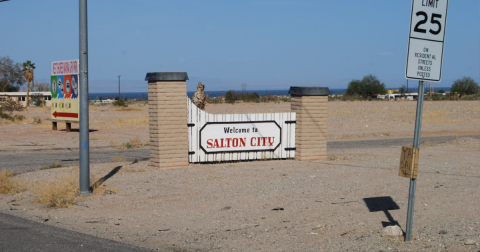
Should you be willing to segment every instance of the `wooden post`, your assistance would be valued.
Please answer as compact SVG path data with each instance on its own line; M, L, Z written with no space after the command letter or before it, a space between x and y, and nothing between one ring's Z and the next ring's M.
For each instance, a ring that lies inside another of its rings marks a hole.
M328 99L329 89L325 87L290 87L289 94L291 94L291 111L296 113L296 127L295 131L296 159L304 161L315 160L326 160L327 156L327 121L328 109L327 105Z
M72 123L66 122L66 132L71 132L71 124Z
M52 122L52 130L55 130L56 132L57 128L57 122Z

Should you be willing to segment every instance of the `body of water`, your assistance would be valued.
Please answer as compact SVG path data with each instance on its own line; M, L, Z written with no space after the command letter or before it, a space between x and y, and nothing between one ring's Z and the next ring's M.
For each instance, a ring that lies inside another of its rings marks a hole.
M148 99L148 92L125 92L121 94L121 99L139 99L141 100ZM252 93L255 92L261 95L287 95L289 90L247 90L246 92ZM104 99L109 99L107 98L113 99L118 96L118 93L113 92L111 93L89 93L89 99L92 100L101 98ZM205 95L206 94L210 97L216 97L220 96L225 95L228 90L224 91L205 91ZM343 94L347 89L330 89L331 94ZM435 87L435 92L442 90L449 92L451 88L449 87ZM188 97L192 97L195 91L187 91ZM413 88L409 87L409 92L416 92L418 87ZM241 93L243 91L236 90L237 93ZM428 92L428 87L424 90Z

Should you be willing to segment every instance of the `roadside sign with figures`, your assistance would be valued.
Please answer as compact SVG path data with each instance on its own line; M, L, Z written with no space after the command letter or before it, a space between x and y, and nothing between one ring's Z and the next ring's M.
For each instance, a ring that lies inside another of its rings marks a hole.
M52 62L52 68L50 85L51 89L52 98L51 115L51 119L60 120L79 121L79 60L69 60L63 61Z

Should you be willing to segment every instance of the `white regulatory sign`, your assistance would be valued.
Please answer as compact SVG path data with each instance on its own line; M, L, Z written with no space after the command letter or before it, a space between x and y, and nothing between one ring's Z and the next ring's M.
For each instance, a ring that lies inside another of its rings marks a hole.
M447 18L448 0L413 0L410 25L409 40L407 55L406 72L406 78L438 82L441 80L441 75L445 34L446 22Z

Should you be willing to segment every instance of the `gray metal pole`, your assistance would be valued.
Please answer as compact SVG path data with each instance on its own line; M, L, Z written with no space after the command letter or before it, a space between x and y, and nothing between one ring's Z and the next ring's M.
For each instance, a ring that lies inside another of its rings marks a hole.
M80 170L79 181L80 189L79 196L87 196L92 195L90 188L89 145L89 112L88 81L88 38L87 5L87 0L79 0L79 53L80 87L79 91L80 95L80 135L79 140Z
M413 147L419 149L421 128L423 108L424 89L425 83L424 81L419 81L418 93L416 115L414 136ZM416 179L410 179L409 193L408 204L407 217L406 230L405 241L411 241L414 210L414 205L416 186Z

